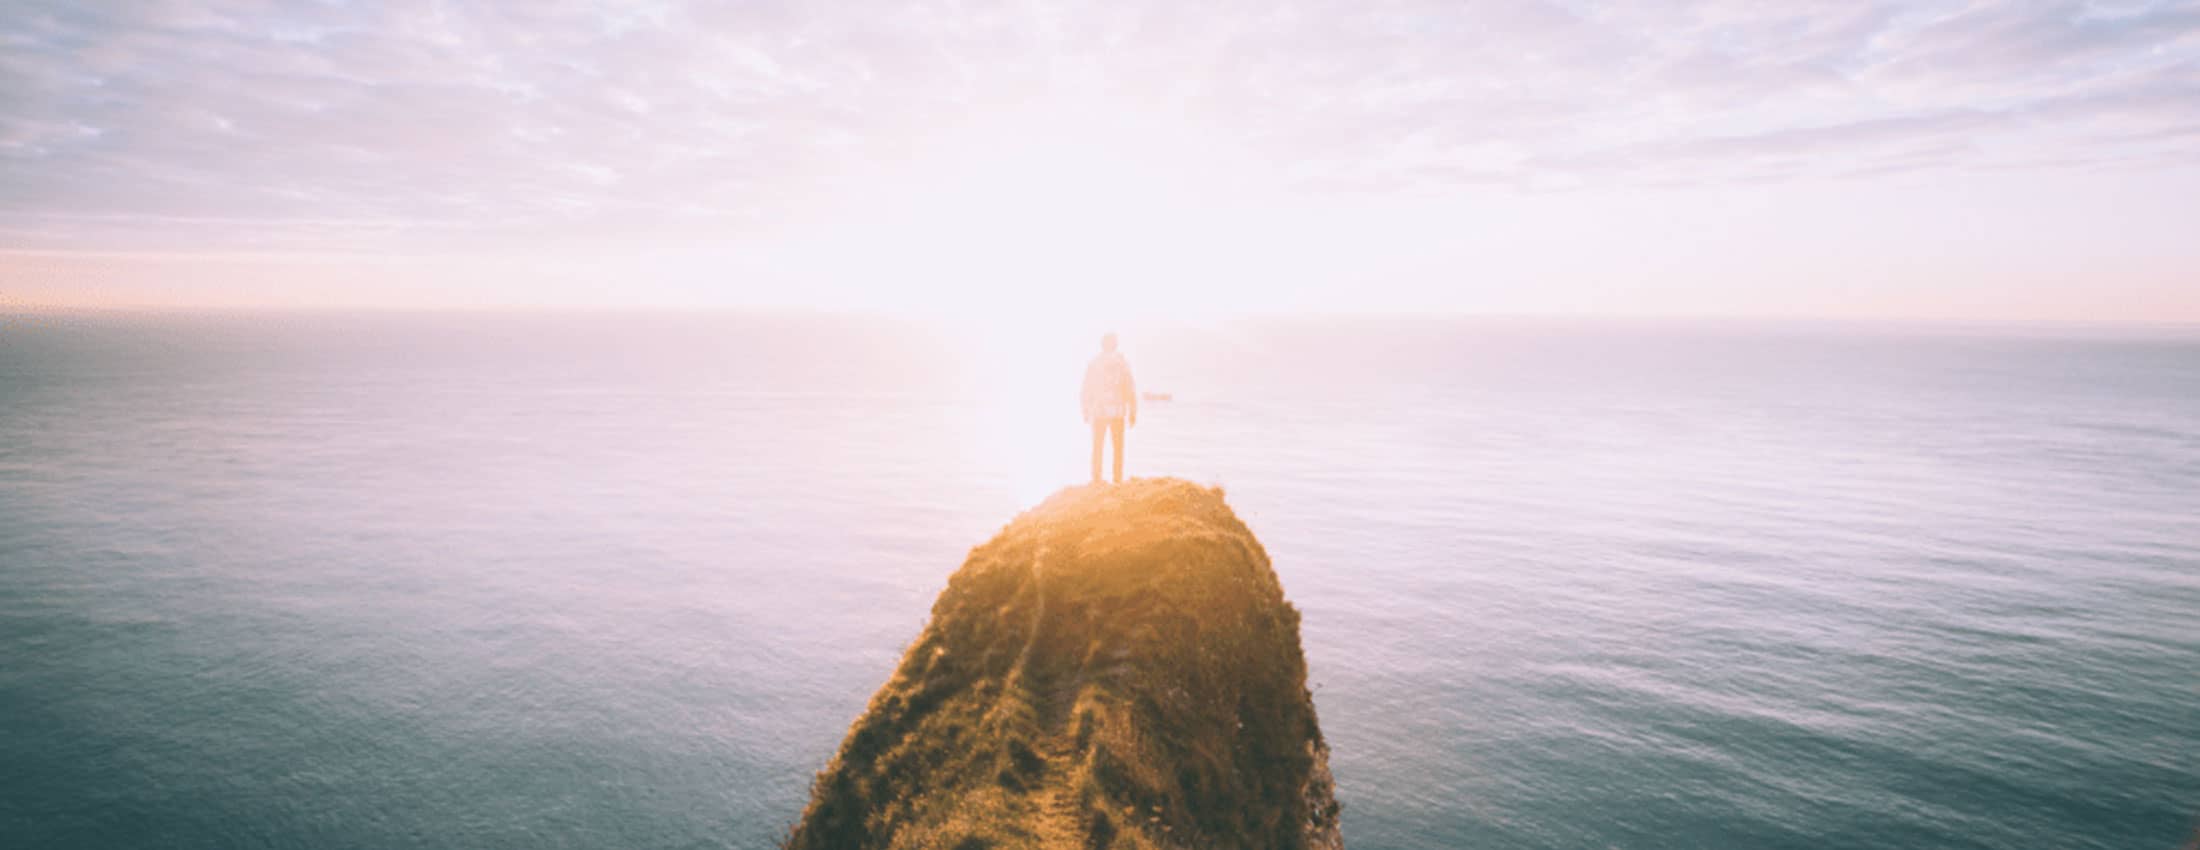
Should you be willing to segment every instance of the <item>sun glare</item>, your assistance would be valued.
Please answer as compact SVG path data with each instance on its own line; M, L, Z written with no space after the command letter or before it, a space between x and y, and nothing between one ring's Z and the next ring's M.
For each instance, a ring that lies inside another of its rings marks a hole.
M969 410L968 456L1022 501L1037 500L1065 482L1083 480L1088 437L1079 421L1077 394L1083 370L1104 331L1127 331L1124 343L1136 362L1139 328L1198 322L1266 303L1263 278L1243 268L1244 258L1262 253L1256 242L1270 201L1258 159L1182 116L1088 107L997 115L990 120L939 130L912 141L908 156L846 180L852 192L821 207L807 224L800 262L845 291L862 291L865 302L931 322L953 343Z
M1085 360L1090 357L1099 333L1079 324L979 326L964 323L957 342L964 364L971 408L970 449L975 463L991 470L1015 498L1026 502L1040 498L1063 484L1081 480L1085 444L1076 400Z

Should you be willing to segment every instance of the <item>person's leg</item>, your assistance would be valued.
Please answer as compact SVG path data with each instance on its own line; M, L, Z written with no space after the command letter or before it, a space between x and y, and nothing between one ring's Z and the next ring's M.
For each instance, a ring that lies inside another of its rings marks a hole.
M1109 428L1112 434L1114 456L1113 461L1113 480L1118 483L1122 482L1124 466L1124 452L1126 425L1125 420L1121 418L1110 420Z
M1106 420L1096 419L1091 423L1092 431L1092 441L1090 465L1091 480L1094 484L1102 481L1102 458L1104 439L1107 429Z

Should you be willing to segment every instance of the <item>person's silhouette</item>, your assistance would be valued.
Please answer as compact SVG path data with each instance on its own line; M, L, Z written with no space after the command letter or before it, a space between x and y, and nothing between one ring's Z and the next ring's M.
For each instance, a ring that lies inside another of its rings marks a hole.
M1101 339L1101 352L1092 359L1086 370L1081 393L1083 416L1092 429L1091 481L1100 483L1104 440L1111 434L1113 443L1113 481L1120 483L1123 479L1125 430L1137 422L1137 394L1128 361L1117 350L1117 336L1108 332Z

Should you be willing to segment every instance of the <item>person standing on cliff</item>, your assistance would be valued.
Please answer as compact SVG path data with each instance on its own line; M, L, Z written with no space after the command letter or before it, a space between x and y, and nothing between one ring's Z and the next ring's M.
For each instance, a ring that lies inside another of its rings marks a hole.
M1117 350L1117 335L1108 332L1101 338L1101 350L1087 366L1081 394L1083 415L1092 432L1091 479L1093 483L1101 482L1103 443L1112 434L1113 450L1113 481L1120 483L1123 478L1125 430L1136 424L1138 396L1127 360Z

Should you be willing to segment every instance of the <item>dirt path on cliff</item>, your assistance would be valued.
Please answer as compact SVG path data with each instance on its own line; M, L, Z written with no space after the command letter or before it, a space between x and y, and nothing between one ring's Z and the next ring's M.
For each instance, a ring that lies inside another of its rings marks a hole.
M1039 847L1048 850L1079 850L1090 842L1071 783L1077 752L1069 730L1070 715L1082 677L1057 658L1034 665L1034 652L1047 618L1046 549L1043 543L1035 552L1031 564L1031 578L1035 599L1027 641L1020 658L1020 674L1025 680L1040 731L1034 749L1043 761L1038 786L1033 793L1035 823L1031 826Z

